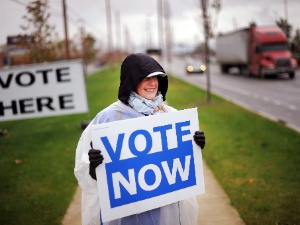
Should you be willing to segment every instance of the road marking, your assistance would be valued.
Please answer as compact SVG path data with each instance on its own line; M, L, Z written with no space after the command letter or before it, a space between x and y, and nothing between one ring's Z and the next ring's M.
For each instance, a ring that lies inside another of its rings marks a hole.
M260 97L258 94L254 93L253 96L256 100L257 99Z
M270 102L270 101L269 97L264 96L263 99L264 101L269 102Z
M293 111L297 110L297 107L293 105L289 105L289 109L291 110L295 110Z
M214 86L220 88L230 91L235 92L239 94L246 95L244 96L249 96L250 98L251 94L249 91L248 91L238 88L233 87L231 86L232 87L227 87L221 84L216 85L214 82Z
M263 101L271 103L278 106L284 107L284 105L282 105L281 101L277 100L272 100L270 97L264 96L263 97L256 93L252 93L250 92L239 88L231 87L222 86L214 84L215 87L218 87L222 89L240 94L245 96L252 97L255 99L262 99ZM288 108L289 109L295 111L297 110L297 107L293 105L289 105Z
M281 104L282 103L278 100L276 100L275 99L274 104L280 106Z

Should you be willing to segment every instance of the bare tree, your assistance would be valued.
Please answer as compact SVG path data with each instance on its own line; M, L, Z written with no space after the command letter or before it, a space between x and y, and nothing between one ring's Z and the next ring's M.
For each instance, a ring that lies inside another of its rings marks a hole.
M209 43L209 39L213 36L213 32L211 24L212 24L212 15L210 11L209 4L209 0L200 0L200 3L202 11L203 26L204 30L205 46L205 51L206 71L207 80L206 97L206 102L210 102L211 98L211 90L210 85L211 87L210 80L210 58ZM217 16L221 8L221 0L213 0L213 2L211 6L215 11Z
M292 26L286 19L280 18L280 20L278 21L276 21L277 26L278 26L282 29L286 36L289 41L290 41L292 30Z
M292 41L291 46L292 51L294 56L296 59L298 63L299 66L300 62L300 29L298 29L297 28L296 33Z
M48 0L34 0L29 2L26 8L27 10L27 14L23 16L27 23L26 25L22 25L21 28L28 33L34 37L34 44L30 47L30 51L29 55L32 62L36 63L48 61L54 61L56 58L55 49L55 45L53 41L53 36L55 28L54 26L49 25L48 20L51 15L47 12L49 8Z
M83 58L85 65L86 65L95 59L97 51L95 47L96 40L95 39L91 34L86 34L83 36L82 43Z

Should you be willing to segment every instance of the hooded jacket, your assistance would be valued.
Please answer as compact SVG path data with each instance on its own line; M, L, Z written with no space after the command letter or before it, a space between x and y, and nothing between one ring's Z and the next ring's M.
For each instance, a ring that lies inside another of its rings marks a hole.
M129 106L127 102L130 94L135 88L139 82L153 72L160 72L165 73L162 67L152 57L139 53L130 55L124 60L121 67L120 85L118 95L119 101L115 102L106 108L99 112L83 132L79 140L76 150L76 156L74 173L82 190L81 207L81 211L82 225L100 225L100 206L97 186L97 182L89 176L89 164L88 151L90 150L91 134L91 125L145 116L144 114L138 112ZM104 225L171 225L197 225L198 205L195 198L189 198L189 199L144 212L136 215L133 215L108 222ZM168 87L168 81L167 76L164 77L158 76L159 85L158 89L162 94L165 100ZM169 106L165 106L168 112L176 110Z

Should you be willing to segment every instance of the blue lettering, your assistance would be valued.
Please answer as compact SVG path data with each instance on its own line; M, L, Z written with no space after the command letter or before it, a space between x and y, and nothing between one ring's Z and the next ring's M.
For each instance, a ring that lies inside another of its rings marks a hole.
M119 161L120 159L121 151L123 143L124 137L124 135L126 134L122 133L118 135L117 145L116 146L116 150L114 151L107 137L105 136L100 138L102 141L112 161Z

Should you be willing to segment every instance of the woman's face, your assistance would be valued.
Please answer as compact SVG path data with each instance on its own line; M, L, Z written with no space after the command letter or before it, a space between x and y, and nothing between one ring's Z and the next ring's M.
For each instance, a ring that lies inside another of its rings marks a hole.
M136 93L141 96L145 98L145 99L152 100L154 99L157 93L158 89L158 80L157 76L153 76L151 77L147 77L142 80L137 86L136 89Z

